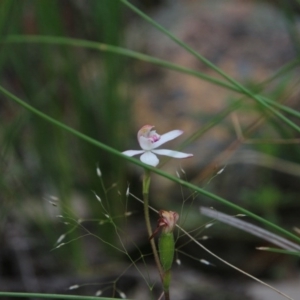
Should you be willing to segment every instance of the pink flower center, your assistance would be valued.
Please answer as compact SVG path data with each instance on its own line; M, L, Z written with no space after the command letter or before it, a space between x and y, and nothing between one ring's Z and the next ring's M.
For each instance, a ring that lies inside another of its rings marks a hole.
M159 136L155 131L151 131L149 134L148 139L149 141L150 139L151 143L157 142L160 138L160 134Z
M142 149L149 151L153 148L152 144L160 140L161 136L158 134L157 134L155 130L152 130L154 126L148 125L144 125L138 132L137 137Z

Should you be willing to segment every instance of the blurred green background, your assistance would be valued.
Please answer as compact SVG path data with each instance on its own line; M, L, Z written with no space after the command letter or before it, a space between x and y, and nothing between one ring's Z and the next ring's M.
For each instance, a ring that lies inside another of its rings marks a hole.
M103 175L103 184L109 186L117 181L119 190L125 190L124 165L122 161L76 138L41 119L1 96L0 101L1 127L0 131L1 147L1 234L5 240L10 237L5 233L10 223L21 240L35 239L37 245L33 247L29 242L30 252L49 254L59 236L69 230L54 216L67 213L76 218L99 218L101 208L95 199L92 189L101 197L105 197L99 178L96 174L96 167L101 168ZM91 137L115 148L121 150L131 125L129 100L130 90L130 65L128 61L118 56L82 48L52 45L30 44L1 44L0 56L1 74L1 85L22 99L50 116ZM121 4L118 0L90 1L5 1L0 2L0 29L2 38L11 35L39 35L76 38L96 41L113 45L123 45L123 28L126 21ZM28 276L34 277L45 272L49 275L54 270L85 270L89 263L83 248L86 242L76 240L60 250L52 252L56 267L53 261L38 264L36 271L32 265L32 273ZM10 273L14 276L19 277L14 255L9 257L10 248L5 241L2 256L4 278ZM5 282L1 288L16 289L22 288L16 280L14 287ZM53 199L52 195L59 199L59 208L52 207L48 201ZM81 234L80 230L75 230L68 235L67 239L77 238ZM107 239L113 240L110 228L102 228ZM112 216L118 212L118 203L110 205ZM116 189L109 193L111 198L119 197ZM35 285L28 285L26 289L41 290ZM19 233L20 226L26 229L23 234Z
M187 165L187 175L189 180L241 205L289 229L299 225L299 152L298 135L277 120L271 119L267 113L249 101L240 105L239 95L215 87L224 102L209 112L203 111L201 105L191 107L187 114L175 111L184 90L173 90L167 85L180 86L180 81L163 81L166 75L156 67L113 54L80 47L33 43L0 43L0 84L18 97L50 116L89 136L121 151L131 148L136 149L135 133L145 121L161 125L168 131L168 122L175 126L182 125L189 135L196 134L198 138L189 150L195 152L195 160ZM0 94L0 132L1 158L0 195L1 205L0 216L2 248L0 254L1 289L57 292L85 276L88 282L104 275L111 279L128 263L128 257L94 238L80 239L84 231L65 224L66 219L59 221L56 215L67 215L75 219L82 218L105 220L103 207L96 200L93 190L105 201L105 206L113 217L118 217L128 210L134 211L134 222L125 234L132 234L142 251L148 251L139 204L130 202L128 208L125 192L129 182L134 194L140 196L140 171L135 168L127 168L123 161L81 140L35 116ZM77 38L132 49L130 44L137 31L139 43L136 50L154 55L159 53L160 40L146 27L139 28L138 18L118 0L69 1L65 0L1 0L0 5L0 29L2 40L11 35L36 35ZM259 77L246 76L238 79L248 87L259 92L277 101L291 103L294 110L299 110L298 71L294 68L288 69L270 85L257 85L283 64L280 60L275 68ZM273 263L278 258L272 254L261 267L263 259L250 255L255 263L245 263L245 267L258 276L275 277L293 276L297 271L297 258L280 258L280 264ZM298 4L284 5L284 1L269 1L272 9L276 8L283 18L292 47L283 58L285 64L299 57ZM244 260L235 254L247 255L255 243L230 229L220 228L213 233L219 243L209 245L216 251L224 244L224 256L230 260L233 251L237 264ZM170 209L181 209L182 200L190 193L155 179L153 205L163 204ZM168 23L179 2L141 0L132 2L145 11ZM219 166L218 156L228 150L252 150L273 157L255 156L250 168L242 162L251 159L253 152L244 152L229 162L224 176L214 180L206 187L207 181ZM119 243L112 224L94 225L89 228L96 235L112 243ZM199 201L186 206L187 226L191 229L205 223L198 214ZM251 139L290 139L292 143L254 142L248 148L237 137L240 128ZM214 62L230 69L232 65L221 64L219 58L226 49L216 50L212 41L213 51L204 49ZM59 249L50 252L59 236L70 231L67 240L75 240ZM214 139L207 138L205 128L217 128L222 136L217 144ZM153 89L159 91L150 106L144 105L147 92ZM234 109L242 116L241 128L228 117ZM57 285L35 281L36 277L61 280ZM187 34L187 43L198 46L193 30L191 35ZM57 208L48 203L52 195L59 199ZM185 251L197 255L199 248L185 247ZM141 252L129 247L133 257L138 258ZM126 221L121 218L114 223L122 227ZM205 74L211 74L202 66L194 65ZM243 34L238 30L231 35L236 39ZM201 198L201 204L210 205L210 200ZM100 179L95 172L98 166L103 175ZM178 55L180 63L191 63ZM268 54L262 58L269 67ZM248 1L252 3L266 4L266 1ZM215 96L211 87L207 97ZM196 84L189 80L191 91ZM241 240L246 243L236 250ZM186 8L196 2L187 1ZM290 118L299 125L299 118ZM171 57L177 51L168 50ZM172 206L166 197L174 199ZM241 64L244 73L248 66ZM178 11L186 17L186 11ZM252 113L254 119L246 119ZM259 124L259 118L263 118L263 124ZM237 54L232 58L238 62ZM215 272L206 270L210 274Z

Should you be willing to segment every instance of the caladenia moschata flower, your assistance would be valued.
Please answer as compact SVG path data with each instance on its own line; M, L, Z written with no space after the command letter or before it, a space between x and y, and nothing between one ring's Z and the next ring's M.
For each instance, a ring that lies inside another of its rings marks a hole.
M128 156L132 156L142 154L140 160L144 163L155 167L159 164L159 160L155 154L163 155L175 158L187 158L193 156L193 154L184 153L182 152L165 149L155 149L158 147L167 142L176 138L184 132L180 130L174 130L169 132L162 135L157 134L155 130L153 130L154 126L150 125L145 125L138 131L137 138L139 143L142 150L129 150L122 152L124 154Z
M160 236L158 245L161 264L164 271L170 270L173 262L175 247L173 232L179 217L178 213L171 211L160 210L159 213L160 218L158 220L157 227L150 239L154 237L160 230L161 234Z

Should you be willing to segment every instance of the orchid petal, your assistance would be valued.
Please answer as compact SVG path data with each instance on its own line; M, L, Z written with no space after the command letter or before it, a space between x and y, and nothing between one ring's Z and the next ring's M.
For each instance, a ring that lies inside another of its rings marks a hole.
M162 227L162 232L165 233L171 233L174 229L179 218L179 214L177 212L171 211L160 210L159 213L160 218L158 221L159 226Z
M140 160L144 163L155 167L156 166L158 165L159 161L159 160L156 155L152 153L149 151L145 152L145 153L141 155Z
M182 134L184 132L181 130L175 130L168 132L160 136L160 139L152 144L152 149L156 148L165 143L176 138Z
M144 150L148 151L153 149L153 147L154 143L150 142L152 141L147 138L143 136L140 136L138 140L141 148Z
M140 137L143 136L145 137L149 135L149 134L154 127L153 125L145 125L138 131L137 136L138 141Z
M177 151L170 150L166 149L158 149L156 150L152 150L152 152L161 155L163 155L175 158L185 158L193 156L193 154L185 153Z
M121 153L127 156L131 156L129 157L136 155L141 154L145 152L144 150L128 150Z

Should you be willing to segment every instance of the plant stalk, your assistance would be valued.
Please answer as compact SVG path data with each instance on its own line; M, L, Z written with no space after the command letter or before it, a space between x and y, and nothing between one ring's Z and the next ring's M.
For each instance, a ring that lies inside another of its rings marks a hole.
M146 225L149 237L151 237L153 233L152 231L149 213L149 193L150 179L151 181L150 175L150 171L145 169L145 172L143 180L143 191L144 209L144 213ZM161 265L158 253L155 242L153 238L149 240L151 245L155 261L156 264L162 281L163 281L163 273L164 273Z

